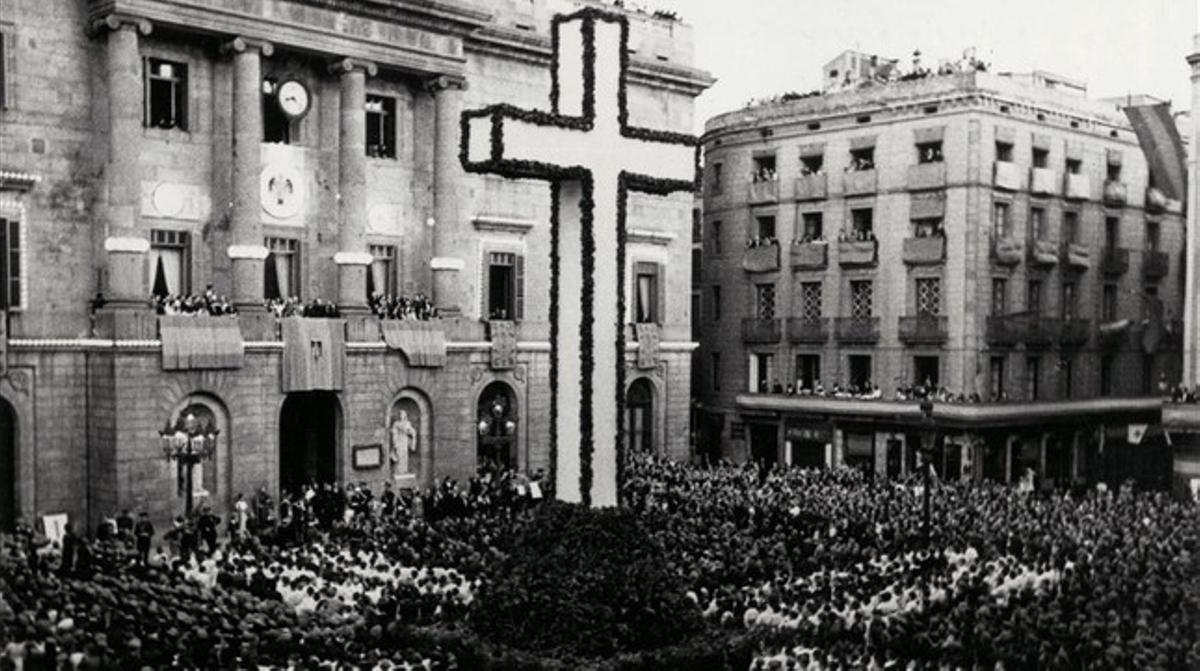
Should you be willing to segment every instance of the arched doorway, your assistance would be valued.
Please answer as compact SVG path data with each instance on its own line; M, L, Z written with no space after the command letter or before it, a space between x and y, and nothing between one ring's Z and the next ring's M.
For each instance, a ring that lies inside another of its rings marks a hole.
M645 378L639 378L631 384L626 395L626 415L625 430L628 449L632 453L654 453L654 425L653 402L654 392L652 384Z
M518 423L519 417L515 394L510 386L502 382L494 382L485 387L478 400L477 417L477 467L481 469L511 469L518 467L517 450Z
M14 529L17 515L16 466L16 417L13 407L6 401L0 398L0 531L9 532Z
M338 444L340 433L340 409L337 394L327 391L289 392L284 402L280 417L279 457L280 471L280 492L295 491L309 482L323 483L337 481Z

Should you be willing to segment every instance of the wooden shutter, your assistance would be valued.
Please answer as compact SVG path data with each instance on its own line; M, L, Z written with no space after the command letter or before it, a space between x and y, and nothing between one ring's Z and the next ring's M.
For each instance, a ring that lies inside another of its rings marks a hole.
M8 238L9 224L8 218L0 218L0 282L3 288L0 292L0 309L5 310L10 309L9 252Z
M653 321L660 325L665 324L666 310L666 264L659 263L655 265L655 276L656 292L653 316Z
M525 298L524 277L524 260L523 255L518 254L514 254L514 312L513 319L519 321L524 319Z

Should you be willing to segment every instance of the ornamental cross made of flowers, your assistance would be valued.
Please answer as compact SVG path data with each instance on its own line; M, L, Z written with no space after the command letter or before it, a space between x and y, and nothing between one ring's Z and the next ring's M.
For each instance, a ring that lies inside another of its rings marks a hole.
M551 111L529 110L502 103L462 114L461 160L466 171L549 181L552 187L550 320L551 324L551 460L557 498L596 506L615 506L623 458L622 413L625 403L624 360L626 209L630 190L662 196L695 190L698 142L694 136L635 127L628 124L628 22L624 15L588 8L575 13L555 16L552 22ZM679 240L689 233L680 229Z

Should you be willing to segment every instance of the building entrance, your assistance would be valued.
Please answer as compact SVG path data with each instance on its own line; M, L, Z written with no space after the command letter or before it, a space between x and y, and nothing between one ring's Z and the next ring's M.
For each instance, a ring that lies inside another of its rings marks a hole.
M338 444L340 433L340 410L336 394L328 391L307 391L288 394L281 411L279 444L280 492L296 491L305 484L312 482L322 483L337 481Z

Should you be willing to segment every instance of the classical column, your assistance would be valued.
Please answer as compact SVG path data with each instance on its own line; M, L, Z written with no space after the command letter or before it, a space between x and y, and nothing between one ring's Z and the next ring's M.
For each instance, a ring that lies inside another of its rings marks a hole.
M1193 52L1187 58L1191 71L1192 97L1192 135L1189 155L1187 218L1185 249L1184 327L1184 370L1183 383L1190 386L1200 385L1200 233L1197 229L1200 224L1200 183L1200 10L1197 19L1197 32L1194 37Z
M465 198L463 188L465 175L460 162L460 129L463 92L467 86L464 80L443 76L430 80L428 88L435 98L436 122L434 161L434 199L433 256L430 263L433 274L433 301L444 314L460 315L467 303L466 284L460 274L466 264L457 237L463 223L461 205Z
M273 45L268 42L258 42L239 37L224 46L233 56L232 203L230 227L232 243L227 251L231 262L231 294L233 302L242 310L260 308L263 303L263 262L268 254L262 234L260 202L261 144L262 139L261 58L273 54Z
M103 216L106 228L104 245L107 256L107 281L103 291L109 306L114 308L145 306L149 293L147 288L145 260L149 245L148 234L142 227L140 219L140 186L139 159L143 116L142 65L139 49L139 35L147 35L152 31L150 22L110 14L93 27L107 32L106 77L108 88L109 134L108 153L105 168L107 195Z
M373 259L368 252L366 240L367 197L366 190L366 165L365 79L367 75L375 76L377 69L373 63L346 58L332 64L330 71L340 76L339 185L338 197L339 213L338 252L333 256L338 269L338 304L344 310L363 309L366 303L366 272Z

